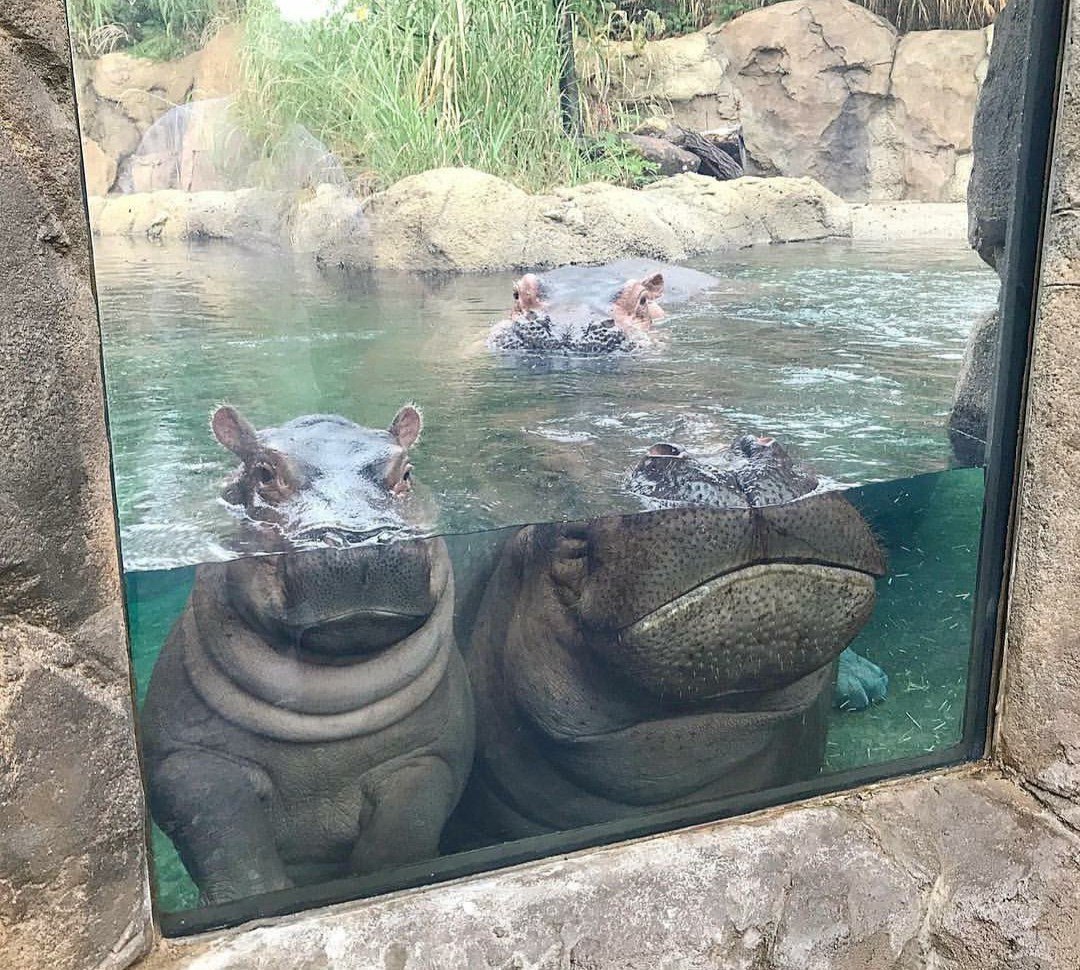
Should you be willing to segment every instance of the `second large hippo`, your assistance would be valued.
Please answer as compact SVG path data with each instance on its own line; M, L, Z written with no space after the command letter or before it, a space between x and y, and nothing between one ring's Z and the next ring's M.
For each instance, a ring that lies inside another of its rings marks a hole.
M386 432L362 427L337 416L314 415L258 432L231 407L218 408L212 423L214 434L243 464L223 495L238 512L246 532L273 553L200 566L188 605L169 636L153 671L140 721L152 816L174 843L206 902L216 903L296 885L387 868L436 856L441 831L464 786L472 758L474 734L472 697L453 633L454 586L444 542L409 537L422 517L414 494L408 450L420 434L420 413L406 405Z
M504 546L478 605L466 656L478 711L477 763L452 825L459 844L475 844L552 832L792 782L819 771L835 661L869 618L875 601L875 578L885 570L882 554L861 516L839 493L814 492L815 482L798 472L774 442L741 439L731 447L731 476L700 480L670 445L657 446L634 473L640 484L709 491L709 502L581 522L532 525L518 531Z
M494 326L488 338L489 347L498 351L522 351L549 355L590 356L630 352L648 344L654 322L664 317L663 298L677 304L716 284L716 278L688 268L628 259L598 267L567 266L539 275L529 272L514 282L510 317Z

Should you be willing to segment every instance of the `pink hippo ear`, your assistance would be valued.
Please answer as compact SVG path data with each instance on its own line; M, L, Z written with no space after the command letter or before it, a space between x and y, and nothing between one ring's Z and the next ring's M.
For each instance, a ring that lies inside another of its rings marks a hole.
M658 272L650 276L642 279L641 283L651 300L658 300L662 297L664 289L664 279L662 273Z
M413 445L419 437L422 429L422 417L420 411L412 405L404 405L396 415L389 429L389 433L401 447L407 449Z
M211 418L211 428L217 440L226 448L245 461L260 451L261 447L255 429L252 424L230 405L222 405L215 410Z

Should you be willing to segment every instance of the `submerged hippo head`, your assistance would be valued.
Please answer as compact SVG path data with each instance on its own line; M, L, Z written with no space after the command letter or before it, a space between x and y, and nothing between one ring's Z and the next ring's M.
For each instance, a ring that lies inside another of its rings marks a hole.
M825 666L838 656L869 618L875 599L874 577L884 574L882 553L858 511L837 492L816 492L817 480L797 468L776 441L746 437L738 439L715 469L696 461L675 445L655 445L631 475L632 488L670 507L642 514L605 517L583 523L558 523L525 529L519 540L548 602L556 636L571 637L614 674L667 705L693 705L730 694L776 689Z
M553 301L545 280L533 273L526 274L515 282L513 290L513 305L510 318L494 327L489 342L497 350L519 350L580 355L607 354L634 350L647 341L646 334L654 321L665 315L659 303L664 291L663 273L653 272L640 279L628 279L605 301Z
M386 432L365 428L338 416L319 415L300 417L278 427L258 431L233 408L224 405L213 414L212 427L217 439L244 462L224 491L224 499L241 512L248 531L258 537L262 550L284 554L237 559L224 565L225 593L246 623L273 643L329 657L369 652L399 640L424 624L446 589L449 572L444 550L440 542L416 538L423 512L412 493L412 469L407 452L421 434L422 418L413 406L402 407ZM372 542L390 537L398 542Z

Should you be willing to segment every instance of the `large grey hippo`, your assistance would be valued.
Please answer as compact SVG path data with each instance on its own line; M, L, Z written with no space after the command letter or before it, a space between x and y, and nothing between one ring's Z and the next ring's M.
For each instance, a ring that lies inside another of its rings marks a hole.
M474 772L452 824L458 846L535 835L697 802L813 776L821 765L834 662L870 616L875 600L875 577L884 572L883 556L861 515L838 493L814 492L815 480L797 470L772 440L743 438L730 448L729 474L705 474L671 445L656 445L631 476L637 488L671 499L672 507L587 521L527 526L507 540L480 600L466 657L477 705L477 754ZM705 503L675 505L677 495L707 496Z
M541 275L529 272L514 282L510 317L492 327L487 344L496 351L524 351L548 355L589 356L631 352L649 344L653 323L666 315L660 304L665 297L675 302L686 300L715 284L716 278L692 269L628 258L598 267L566 266Z
M191 599L172 631L154 668L140 721L152 814L173 841L205 900L213 903L349 874L374 871L435 856L443 824L459 798L472 760L474 735L472 698L453 634L453 582L444 542L407 537L420 515L407 451L420 434L421 415L406 405L386 432L360 427L340 417L316 415L258 432L230 406L216 410L211 424L217 439L243 462L224 495L271 554L199 566ZM399 541L373 541L388 534Z

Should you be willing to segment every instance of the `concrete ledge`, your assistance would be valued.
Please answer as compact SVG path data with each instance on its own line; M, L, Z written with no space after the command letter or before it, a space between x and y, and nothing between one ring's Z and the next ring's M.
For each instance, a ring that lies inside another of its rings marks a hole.
M965 203L887 202L851 205L851 236L856 241L880 241L910 239L967 241L967 207Z
M361 903L356 903L184 943L164 943L143 966L150 970L300 970L304 968L471 968L504 967L651 970L662 967L846 970L857 968L1062 968L1074 965L1080 944L1080 838L997 769L975 767L903 780L742 818Z

